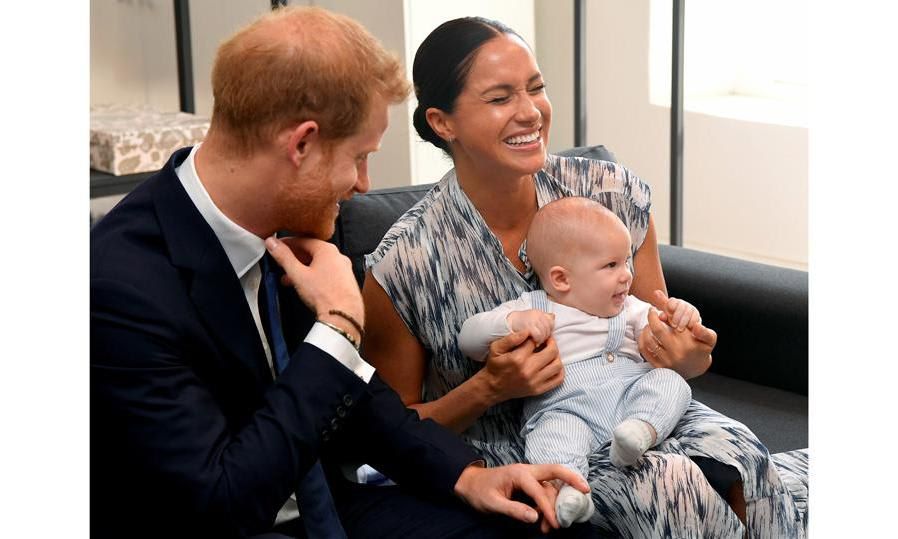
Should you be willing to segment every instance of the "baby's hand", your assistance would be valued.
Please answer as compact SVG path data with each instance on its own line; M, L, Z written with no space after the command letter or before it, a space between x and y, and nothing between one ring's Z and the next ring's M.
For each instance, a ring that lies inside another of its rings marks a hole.
M684 300L675 298L668 298L661 290L656 290L655 293L657 300L656 306L663 306L659 315L659 319L665 322L673 328L679 331L687 329L691 329L697 324L701 322L701 318L697 309L692 305Z
M506 319L509 328L512 332L527 331L534 342L538 345L543 344L551 335L554 325L554 314L547 313L536 309L511 312Z

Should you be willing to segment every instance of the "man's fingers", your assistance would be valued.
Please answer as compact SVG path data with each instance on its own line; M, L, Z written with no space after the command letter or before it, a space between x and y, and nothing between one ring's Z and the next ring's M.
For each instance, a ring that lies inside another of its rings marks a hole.
M538 464L532 465L533 471L533 475L537 481L551 481L555 479L559 479L584 493L588 493L590 488L586 481L576 472L564 466L556 464Z
M558 528L557 517L556 519L554 504L554 497L550 496L541 483L528 474L525 474L525 478L521 482L519 488L534 501L545 519L552 528Z
M538 520L539 516L538 512L533 508L523 503L507 499L497 495L486 508L491 511L496 513L503 514L512 518L528 523L534 523Z
M315 244L309 242L310 238L294 237L283 237L278 239L289 248L300 262L307 265L311 263L312 256L309 250L310 247L315 249Z
M557 513L551 521L545 514L540 523L540 529L541 533L546 534L550 532L553 528L557 529L559 527L557 520ZM557 500L558 488L553 482L547 481L541 481L540 484L550 500Z
M302 258L304 254L311 258L322 249L328 249L332 244L317 238L294 236L279 239L291 249L298 258Z
M275 260L284 270L288 274L299 274L307 268L298 260L291 249L281 240L273 236L265 239L265 245L268 251Z

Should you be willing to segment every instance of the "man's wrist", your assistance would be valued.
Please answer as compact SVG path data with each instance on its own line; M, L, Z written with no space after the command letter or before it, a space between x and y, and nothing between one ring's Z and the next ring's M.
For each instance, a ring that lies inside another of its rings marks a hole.
M317 317L317 322L326 326L346 339L357 351L360 349L361 337L352 325L347 323L340 324L332 322L331 319L325 319L322 317Z
M362 324L354 316L347 311L342 311L338 309L324 309L317 315L317 320L331 327L336 331L340 332L344 332L349 336L349 340L360 344L364 334L355 326ZM348 317L353 317L356 323L352 323ZM334 311L338 311L342 314L334 314Z
M481 460L472 462L463 468L453 488L455 494L463 499L467 500L464 494L467 492L466 485L467 480L469 480L472 474L476 474L476 468L481 470L485 468L485 461Z
M342 318L349 322L358 332L362 339L364 337L365 333L363 325L363 322L360 322L361 316L357 317L349 313L339 309L329 309L327 314Z

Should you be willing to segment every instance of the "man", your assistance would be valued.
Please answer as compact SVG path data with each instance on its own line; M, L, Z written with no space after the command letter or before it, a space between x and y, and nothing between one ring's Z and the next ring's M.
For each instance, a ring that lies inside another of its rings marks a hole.
M368 189L367 155L377 150L387 123L387 107L404 99L409 91L400 66L358 23L319 9L296 8L265 15L220 46L213 71L214 112L205 143L177 151L161 171L138 188L91 230L91 289L92 523L94 536L211 537L251 536L276 532L300 537L324 535L309 526L332 507L326 486L307 494L322 456L329 462L367 462L394 479L401 487L346 486L336 465L328 467L345 528L351 536L420 535L442 534L498 536L513 528L511 519L482 515L461 504L535 523L537 510L509 498L518 490L531 497L543 515L542 530L556 526L550 480L584 483L563 467L520 465L487 470L458 438L407 409L357 352L364 325L361 297L348 260L323 240L332 235L338 201ZM286 271L283 281L294 288L277 291L266 252ZM298 237L283 241L273 237L277 231L289 230Z

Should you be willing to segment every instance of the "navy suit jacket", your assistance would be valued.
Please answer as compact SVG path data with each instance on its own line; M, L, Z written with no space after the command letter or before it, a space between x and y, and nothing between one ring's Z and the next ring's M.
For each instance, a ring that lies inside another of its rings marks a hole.
M161 171L138 187L91 230L91 521L93 536L220 537L261 533L271 528L277 512L315 460L368 462L401 484L449 494L463 468L478 457L455 436L431 421L422 421L375 375L368 385L328 354L302 341L314 320L292 290L281 290L284 331L291 354L290 365L273 381L262 346L239 282L217 238L191 202L173 169L188 156L189 148L176 152Z

